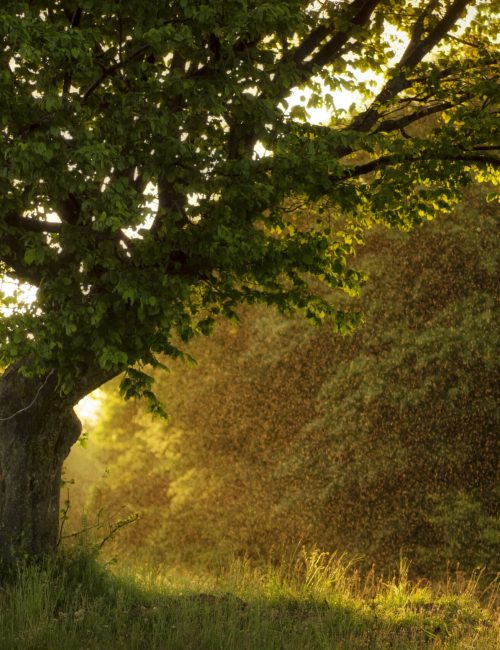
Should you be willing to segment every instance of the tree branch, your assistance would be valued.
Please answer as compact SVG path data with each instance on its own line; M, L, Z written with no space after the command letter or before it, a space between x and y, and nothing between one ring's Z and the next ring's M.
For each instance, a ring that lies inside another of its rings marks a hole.
M163 177L158 179L158 211L152 226L151 227L151 232L153 235L158 232L162 224L162 218L167 210L172 210L181 217L174 223L180 227L188 222L185 211L186 196L176 191L172 184Z
M62 224L55 222L46 222L21 216L14 213L10 213L5 217L5 222L9 225L19 228L26 232L47 233L60 233Z
M446 38L453 40L463 45L465 45L469 47L481 50L482 49L487 49L485 45L483 43L481 44L474 43L461 38L454 35L448 34L447 33Z
M463 13L470 0L454 0L443 17L425 38L417 41L416 35L421 36L421 16L417 20L412 31L413 36L410 40L410 44L400 60L393 69L388 81L368 109L356 117L349 126L348 130L369 131L379 119L378 107L393 99L403 90L412 84L408 78L407 73L415 68L422 60L446 35Z
M393 155L385 155L387 156L382 156L369 162L346 169L343 175L339 178L332 175L330 179L334 181L342 180L347 180L354 177L357 177L371 173L377 169L388 165L394 162L401 162L401 158Z
M455 161L475 164L490 165L500 168L500 157L481 155L477 155L472 152L464 152L463 154L457 155L430 155L426 157L418 156L410 156L402 158L400 154L382 156L367 163L350 168L348 168L340 178L332 175L329 179L335 182L343 181L368 174L380 168L394 164L413 163L424 160Z
M89 98L108 76L112 76L118 70L124 67L128 64L138 59L149 49L150 45L143 45L125 59L114 64L113 65L103 69L100 76L87 88L81 98L81 102L82 104L86 103Z
M448 102L444 102L427 107L396 119L391 119L381 122L374 131L374 133L385 132L390 132L396 130L402 129L417 121L433 114L441 112L455 106L455 104Z
M478 145L473 147L474 152L475 151L499 151L500 149L500 145Z
M74 194L70 192L66 198L57 202L55 206L55 209L58 215L63 222L75 225L79 219L81 207L80 202Z
M315 67L321 67L333 62L340 53L345 45L351 37L355 29L365 26L369 21L374 10L380 2L380 0L368 0L358 1L358 0L350 5L354 8L360 6L359 10L353 17L348 27L334 34L330 40L321 48L317 54L312 57L311 61L300 67L308 72L312 72Z
M404 53L399 65L399 67L408 67L413 68L443 39L458 20L466 9L467 5L472 4L470 0L454 0L439 23L430 31L426 38L422 39L415 45Z
M333 56L340 40L342 40L341 46L345 43L352 28L358 24L362 20L364 12L369 10L369 6L378 4L379 0L375 2L372 0L354 0L339 16L346 21L352 15L352 22L347 28L336 33L332 34L334 27L333 18L338 18L339 14L334 15L331 21L325 24L319 26L308 34L297 47L290 51L288 58L298 65L303 64L304 59L308 57L330 35L330 40L321 51L329 48Z
M433 11L439 6L439 0L431 0L423 10L415 22L413 28L410 38L410 40L402 56L400 64L404 60L406 56L410 54L421 41L425 30L425 21L431 16Z
M45 378L42 384L40 385L31 402L22 408L13 413L6 417L1 417L0 422L4 422L13 419L22 413L32 408L49 379L56 369L52 368Z

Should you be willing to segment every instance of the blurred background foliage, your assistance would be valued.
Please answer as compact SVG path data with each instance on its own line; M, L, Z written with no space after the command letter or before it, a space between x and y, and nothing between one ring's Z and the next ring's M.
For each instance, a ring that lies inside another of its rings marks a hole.
M299 318L287 318L263 306L240 309L241 325L222 321L212 337L195 340L188 350L198 361L197 367L171 361L169 374L158 374L158 393L166 403L172 421L152 420L139 403L120 401L114 383L105 389L99 420L91 432L87 449L75 448L67 463L66 478L76 478L70 489L73 528L78 530L80 513L85 509L90 520L123 517L140 511L141 519L112 539L107 553L137 560L194 565L223 565L235 556L274 561L301 545L362 556L362 563L385 571L395 566L402 554L411 560L414 573L433 577L458 563L466 570L485 565L489 573L497 570L500 547L498 467L498 206L486 201L484 189L472 188L465 202L453 212L409 233L374 228L354 263L370 276L359 303L365 322L349 337L332 334L327 326L314 328Z

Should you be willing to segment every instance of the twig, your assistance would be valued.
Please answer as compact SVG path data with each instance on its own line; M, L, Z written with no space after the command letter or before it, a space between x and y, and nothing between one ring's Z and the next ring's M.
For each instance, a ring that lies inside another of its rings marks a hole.
M39 388L35 396L30 404L9 416L5 418L0 418L0 422L4 422L12 419L18 415L30 409L35 403L40 393L44 387L47 383L49 378L54 372L54 367L49 373L42 384Z
M101 541L97 546L96 550L99 552L103 547L105 543L111 539L120 529L126 526L136 522L140 517L139 513L134 513L136 514L131 515L125 519L117 522L112 526L110 526L108 535L104 537Z
M103 523L97 522L97 523L86 527L77 531L61 536L60 540L63 540L81 535L91 530L102 528L105 524Z
M64 507L61 512L61 519L59 533L57 542L56 547L57 548L59 547L63 537L62 535L65 523L68 517L68 512L71 506L69 495L69 490L68 488L67 497L65 502Z
M112 75L121 68L137 59L149 49L150 45L144 45L139 48L123 61L119 61L107 68L103 68L101 74L86 90L81 98L81 103L84 104L90 96L101 84L108 76Z

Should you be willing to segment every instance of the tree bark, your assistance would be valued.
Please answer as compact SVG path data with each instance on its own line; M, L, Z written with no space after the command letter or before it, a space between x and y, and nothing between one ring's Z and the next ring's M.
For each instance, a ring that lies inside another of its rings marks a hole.
M0 563L7 567L23 557L36 557L54 552L58 541L59 519L59 503L62 465L71 447L81 434L81 425L72 407L75 402L59 397L56 388L55 373L44 378L25 378L18 371L18 366L12 366L0 378Z

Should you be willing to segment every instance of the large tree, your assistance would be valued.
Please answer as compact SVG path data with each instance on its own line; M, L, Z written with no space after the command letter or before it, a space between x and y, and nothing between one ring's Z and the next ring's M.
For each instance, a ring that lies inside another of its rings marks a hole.
M6 369L0 380L0 556L7 564L22 553L37 554L53 550L57 541L61 465L81 429L72 406L91 390L121 372L123 395L145 395L154 411L160 409L143 366L160 364L158 357L182 354L172 342L208 332L218 315L233 316L238 303L262 301L286 311L301 309L315 322L327 317L342 331L355 319L327 301L315 278L337 289L356 291L362 277L345 262L355 240L372 221L408 227L450 207L473 175L492 178L499 161L495 102L499 94L495 79L495 0L380 0L267 2L260 0L84 0L44 2L4 0L0 9L1 56L0 271L4 277L36 287L36 300L26 301L19 292L5 292L0 318L1 363ZM329 124L311 124L306 108L289 101L294 88L303 88L311 107L324 105L331 113ZM353 92L353 107L345 112L337 107L340 89ZM303 206L310 206L310 218L303 217ZM343 232L334 222L342 214ZM425 117L427 128L415 128Z

